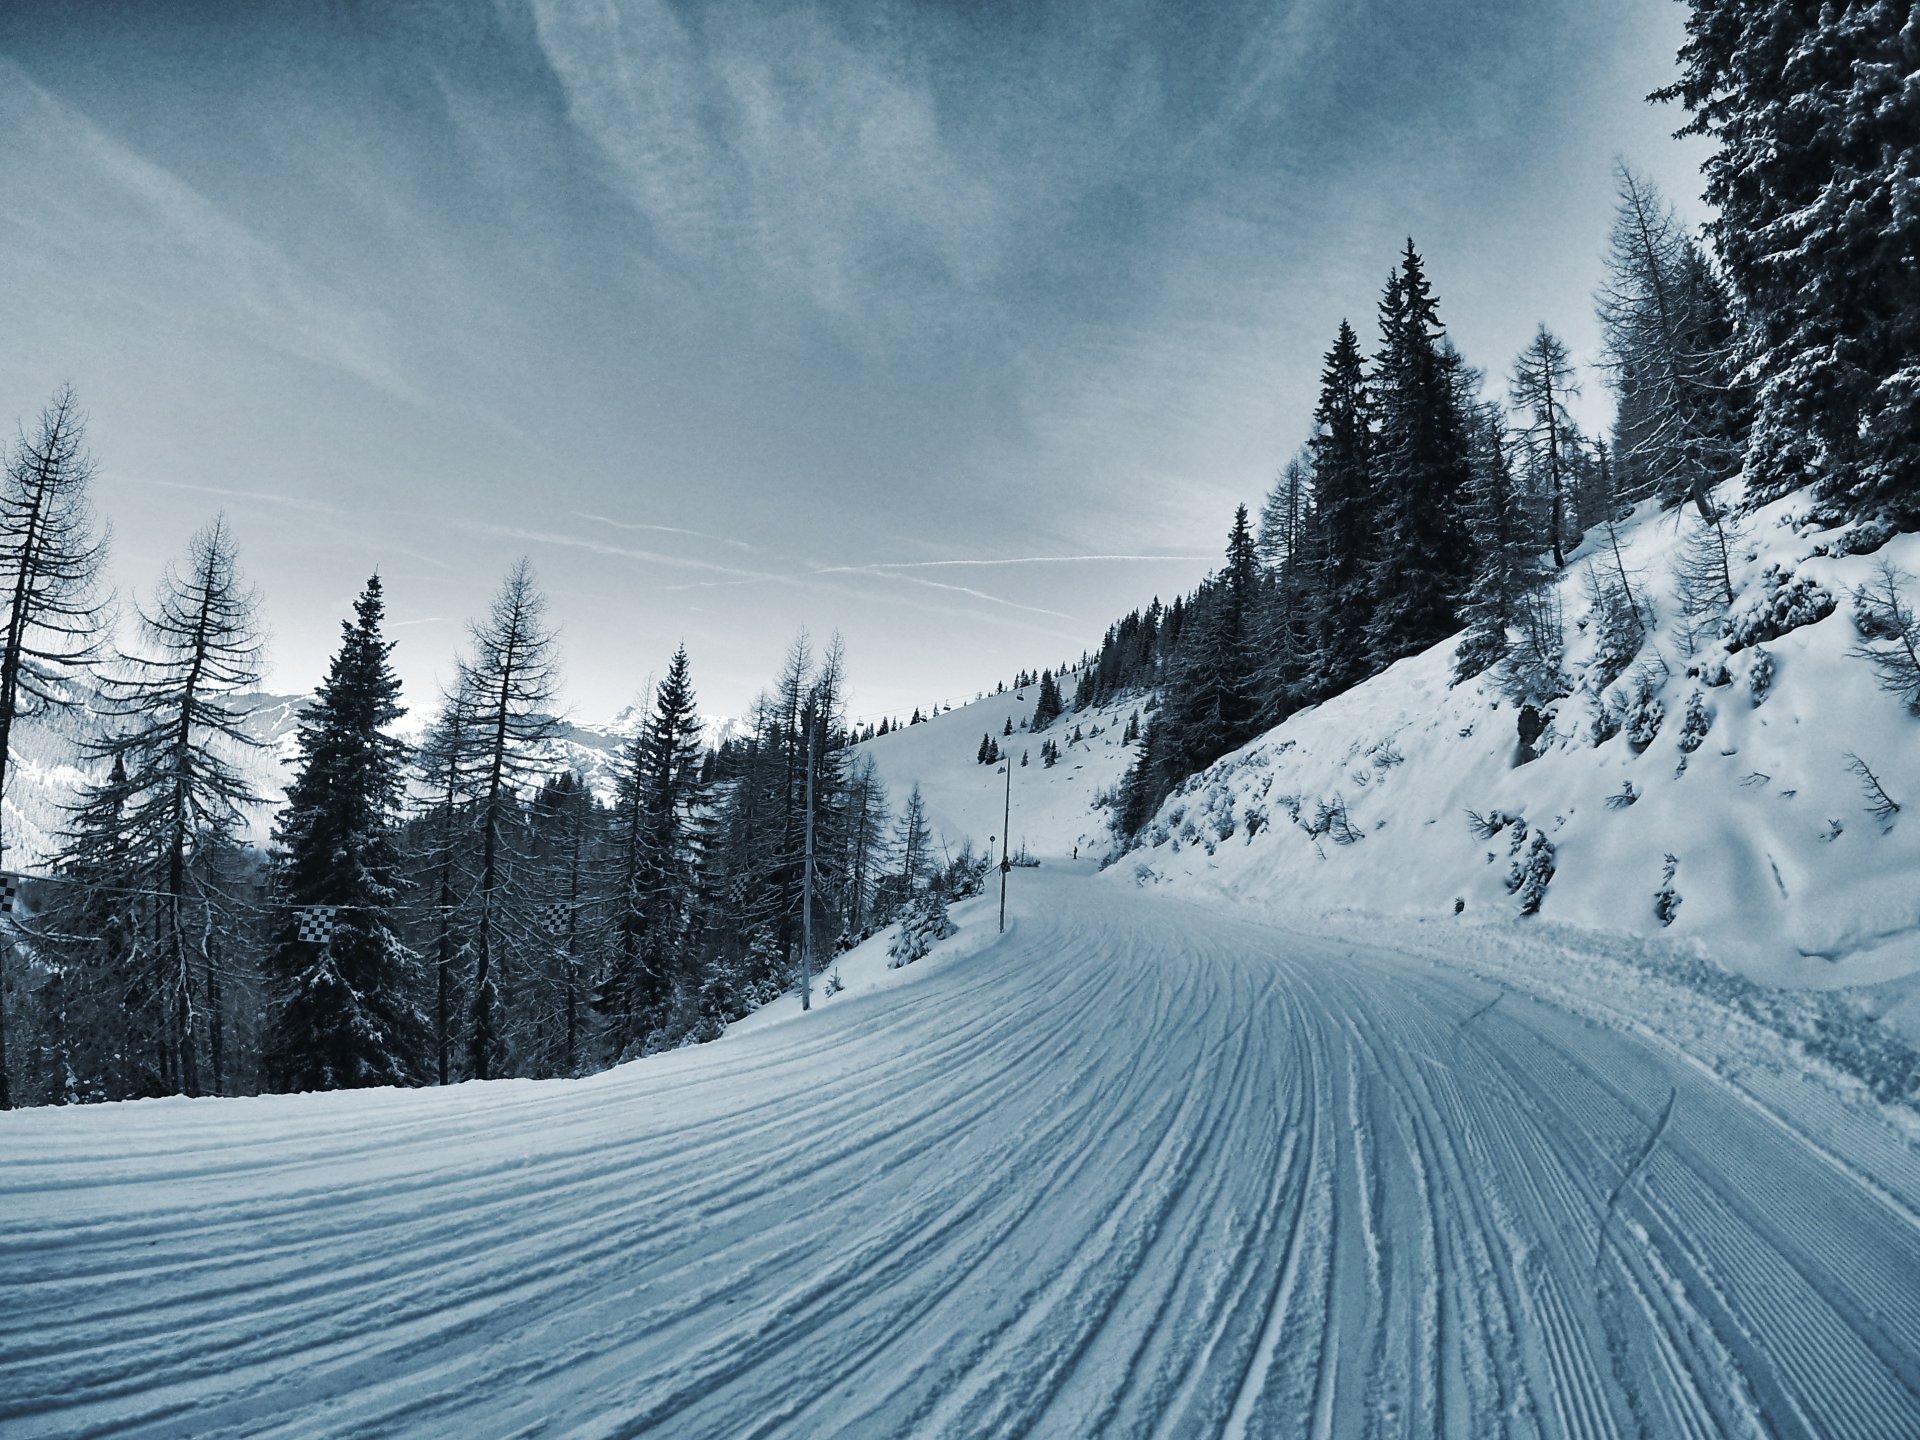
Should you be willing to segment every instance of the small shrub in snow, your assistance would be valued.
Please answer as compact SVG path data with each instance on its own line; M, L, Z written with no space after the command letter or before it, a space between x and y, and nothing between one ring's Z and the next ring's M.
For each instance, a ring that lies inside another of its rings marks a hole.
M1848 752L1846 756L1847 768L1859 778L1866 798L1868 812L1876 819L1889 826L1902 807L1886 791L1879 777L1858 754Z
M836 965L828 974L825 979L824 990L826 996L831 996L847 989L844 980Z
M1711 728L1712 716L1706 705L1702 692L1696 690L1689 695L1676 742L1678 748L1684 753L1692 753L1699 748Z
M1631 746L1638 751L1644 751L1657 736L1667 714L1664 704L1654 692L1650 679L1642 676L1625 705L1622 727Z
M1631 780L1626 780L1620 791L1606 797L1604 802L1607 808L1615 810L1627 808L1637 802L1639 795Z
M935 889L915 895L903 908L897 933L889 944L890 968L899 968L925 957L936 943L954 934L956 928L949 919L946 898Z
M1771 689L1775 674L1776 664L1773 652L1754 646L1747 674L1747 684L1752 704L1757 707L1764 702Z
M1873 665L1881 689L1902 699L1911 714L1920 715L1920 616L1905 596L1902 585L1912 579L1887 562L1882 562L1872 583L1856 591L1854 599L1854 623L1862 638L1848 653Z
M1670 926L1675 918L1681 899L1673 884L1677 870L1677 857L1669 852L1664 857L1662 888L1655 894L1654 911L1662 926Z
M1760 581L1760 594L1723 622L1722 632L1731 653L1754 644L1773 639L1832 614L1837 606L1833 595L1821 585L1776 563L1768 566Z
M1524 859L1516 859L1508 877L1507 888L1518 900L1522 916L1538 913L1549 883L1555 874L1555 847L1544 832L1535 831Z

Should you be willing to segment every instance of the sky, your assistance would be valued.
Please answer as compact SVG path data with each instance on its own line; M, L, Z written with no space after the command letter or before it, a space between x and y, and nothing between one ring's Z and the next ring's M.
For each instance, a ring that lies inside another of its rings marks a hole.
M741 714L799 632L845 638L856 718L899 714L1081 655L1127 609L1192 588L1217 562L1234 505L1258 501L1307 433L1321 358L1343 316L1369 337L1380 287L1409 235L1424 255L1454 342L1496 382L1543 321L1589 363L1598 349L1592 305L1621 157L1698 220L1700 142L1671 139L1683 117L1643 98L1671 77L1683 13L1676 0L1224 0L1220 3L672 4L657 0L315 0L161 4L12 0L0 9L0 424L30 419L61 382L84 403L120 590L143 598L198 525L224 509L264 602L273 690L311 689L369 572L381 573L408 702L429 709L467 629L518 556L530 557L559 628L567 710L592 724L633 701L684 640L706 712ZM1610 402L1589 372L1580 418L1602 425Z

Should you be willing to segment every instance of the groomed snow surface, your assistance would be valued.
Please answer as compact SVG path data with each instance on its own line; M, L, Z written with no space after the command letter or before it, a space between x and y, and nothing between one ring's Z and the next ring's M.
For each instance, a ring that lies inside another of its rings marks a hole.
M1702 997L1564 935L1409 923L1368 937L1268 925L1063 865L1014 872L1009 934L996 939L992 896L960 906L961 934L884 988L845 991L808 1013L581 1081L473 1083L445 1090L128 1104L0 1116L0 1434L43 1435L910 1435L1913 1436L1920 1433L1920 1165L1903 1118ZM872 971L882 939L842 963Z

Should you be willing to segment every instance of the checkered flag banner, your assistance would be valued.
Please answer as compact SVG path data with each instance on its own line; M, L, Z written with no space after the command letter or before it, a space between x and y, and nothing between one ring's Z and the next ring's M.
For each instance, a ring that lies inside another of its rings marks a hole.
M331 906L308 906L298 908L296 912L296 938L302 943L328 944L333 937L337 907Z
M15 908L22 877L12 872L0 871L0 914L12 914Z
M558 937L568 933L573 908L569 902L560 901L541 906L538 915L540 923L549 934Z

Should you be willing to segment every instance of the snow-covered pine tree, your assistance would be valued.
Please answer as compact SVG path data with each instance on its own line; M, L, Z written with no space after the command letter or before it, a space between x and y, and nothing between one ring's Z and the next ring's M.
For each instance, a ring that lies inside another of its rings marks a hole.
M1369 570L1374 602L1366 636L1372 668L1378 670L1445 637L1457 628L1458 604L1473 571L1472 545L1463 514L1471 468L1468 441L1454 376L1460 358L1447 346L1423 263L1410 241L1384 291L1380 309L1382 340L1374 381L1374 409L1378 418L1373 485L1377 549Z
M405 748L389 731L404 713L388 640L383 635L384 597L377 574L360 594L324 681L298 724L294 775L274 831L273 892L282 909L272 925L266 959L275 994L264 1059L268 1083L278 1091L420 1084L427 1072L431 1030L419 1007L414 958L394 928L404 890L397 834ZM332 939L322 944L302 939L299 910L311 906L332 907Z
M226 1014L216 950L240 922L233 893L238 858L233 838L246 809L261 802L230 759L233 750L260 748L232 698L258 687L263 641L256 623L257 592L243 583L231 532L221 515L193 536L184 563L167 567L151 609L140 610L141 649L105 677L104 694L111 732L91 747L92 756L110 775L82 792L79 825L114 815L123 829L132 882L152 900L141 958L151 971L138 983L163 995L167 1027L160 1041L161 1084L168 1092L202 1093L204 1057L215 1094L224 1089ZM71 841L62 864L86 864L87 859Z
M62 387L41 413L35 430L22 436L0 469L0 602L5 604L4 634L0 636L0 827L3 821L14 719L39 710L72 706L76 691L67 683L96 659L106 600L99 580L107 539L94 522L89 493L94 466L84 447L86 422L71 387ZM0 936L0 1111L13 1104L7 1025L10 941ZM6 854L4 828L0 828L0 858Z
M495 967L502 945L501 922L508 824L519 789L541 778L540 748L555 726L548 711L558 682L554 635L544 622L545 602L528 561L522 559L508 572L486 618L470 627L471 653L460 662L458 686L450 700L460 708L460 730L471 739L465 757L467 783L476 808L478 853L474 887L473 974L470 992L469 1073L476 1079L490 1079L502 1057L498 976Z
M1920 206L1911 201L1920 179L1920 87L1916 87L1913 6L1897 0L1815 5L1766 0L1691 0L1680 80L1656 97L1681 100L1694 116L1687 129L1718 142L1706 164L1706 199L1717 212L1706 228L1742 306L1744 347L1759 389L1746 475L1757 494L1775 494L1817 476L1829 496L1855 510L1884 505L1910 517L1920 512L1920 309L1913 256L1920 253Z

